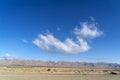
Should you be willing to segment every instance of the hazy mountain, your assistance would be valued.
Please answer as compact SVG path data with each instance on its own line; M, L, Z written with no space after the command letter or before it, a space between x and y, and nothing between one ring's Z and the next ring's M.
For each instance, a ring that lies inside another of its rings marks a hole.
M114 63L94 63L80 62L70 62L62 61L56 62L50 61L46 62L38 60L26 60L18 59L14 59L12 60L0 60L0 66L26 66L33 67L31 66L40 67L44 67L42 66L47 67L62 67L77 68L97 68L104 69L102 68L106 69L104 68L111 69L120 69L120 64Z

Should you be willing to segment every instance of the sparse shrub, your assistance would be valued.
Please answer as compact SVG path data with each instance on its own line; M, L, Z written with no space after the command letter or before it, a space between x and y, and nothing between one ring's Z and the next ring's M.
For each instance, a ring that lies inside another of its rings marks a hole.
M108 72L108 70L103 70L103 72Z
M54 72L57 72L56 68L55 70L54 68Z
M76 71L75 72L75 73L80 74L80 71L78 70Z
M114 75L118 75L117 74L116 72L110 72L110 74Z
M51 69L47 69L47 71L51 71Z

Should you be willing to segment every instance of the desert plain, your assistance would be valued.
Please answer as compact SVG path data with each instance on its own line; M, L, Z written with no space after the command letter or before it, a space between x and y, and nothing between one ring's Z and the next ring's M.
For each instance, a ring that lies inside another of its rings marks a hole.
M47 67L0 67L0 80L120 80L120 70L118 69L96 69L80 68L63 68Z

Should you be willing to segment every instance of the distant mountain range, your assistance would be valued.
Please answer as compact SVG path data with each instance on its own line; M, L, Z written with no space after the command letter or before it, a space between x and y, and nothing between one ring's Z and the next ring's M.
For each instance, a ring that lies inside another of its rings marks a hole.
M16 66L20 67L24 66L22 67L63 67L67 68L65 67L70 68L90 68L105 69L120 69L120 64L114 63L95 63L81 62L74 62L60 61L59 62L47 61L48 62L37 60L24 60L18 59L15 59L11 60L0 60L0 66L5 66L12 67Z

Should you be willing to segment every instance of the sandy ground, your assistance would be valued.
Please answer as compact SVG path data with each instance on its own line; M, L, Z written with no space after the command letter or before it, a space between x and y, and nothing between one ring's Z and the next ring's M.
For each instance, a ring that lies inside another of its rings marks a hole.
M7 67L0 67L0 80L120 80L120 70L104 69L87 69L71 68L55 68L39 67L33 67L27 68L21 67L23 68L19 67L11 67L13 68L9 67L11 68ZM109 73L114 73L112 74ZM115 73L117 74L114 74Z
M61 75L55 74L57 75L53 74L55 75L45 74L1 74L0 76L0 80L120 80L120 75Z

